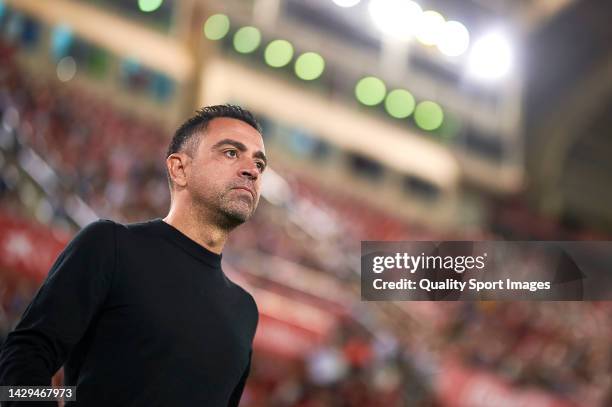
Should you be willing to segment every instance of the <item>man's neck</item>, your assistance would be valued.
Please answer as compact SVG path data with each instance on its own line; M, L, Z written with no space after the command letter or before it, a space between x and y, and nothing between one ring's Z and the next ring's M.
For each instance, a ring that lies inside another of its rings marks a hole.
M171 225L185 235L208 250L217 254L221 253L228 237L228 232L209 221L205 215L197 212L193 207L185 208L179 208L172 206L168 214L163 221Z

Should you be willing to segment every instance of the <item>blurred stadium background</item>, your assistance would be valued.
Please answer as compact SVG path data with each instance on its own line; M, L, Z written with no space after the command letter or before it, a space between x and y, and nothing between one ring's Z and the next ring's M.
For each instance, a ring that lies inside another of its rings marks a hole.
M603 1L543 0L295 0L0 0L0 340L14 326L61 249L79 228L100 217L128 223L166 215L170 199L164 171L164 153L174 128L198 106L230 102L247 106L260 118L271 163L258 213L252 221L236 231L224 253L224 271L254 294L261 312L254 363L241 406L505 406L612 406L612 306L607 302L360 302L359 258L360 240L608 240L612 232L612 24L612 3Z

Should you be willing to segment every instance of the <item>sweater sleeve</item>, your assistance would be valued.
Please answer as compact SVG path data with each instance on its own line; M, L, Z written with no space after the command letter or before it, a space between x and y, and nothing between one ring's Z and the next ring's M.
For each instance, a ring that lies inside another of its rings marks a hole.
M51 384L51 379L67 358L71 350L79 341L86 331L95 315L99 312L110 288L116 259L115 236L115 227L112 221L100 220L90 224L78 233L56 260L44 282L25 311L16 327L8 336L0 351L0 385L34 385L47 386Z
M249 355L249 361L242 375L240 380L234 389L231 395L228 403L228 407L238 407L240 402L241 397L250 371L252 355L252 349Z

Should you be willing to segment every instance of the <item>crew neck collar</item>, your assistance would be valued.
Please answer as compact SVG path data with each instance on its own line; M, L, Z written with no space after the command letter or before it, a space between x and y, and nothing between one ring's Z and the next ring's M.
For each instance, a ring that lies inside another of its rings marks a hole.
M150 221L149 222L155 231L160 235L168 239L177 244L192 255L212 266L220 269L221 267L222 254L218 254L211 251L193 240L173 226L167 223L162 218L157 218Z

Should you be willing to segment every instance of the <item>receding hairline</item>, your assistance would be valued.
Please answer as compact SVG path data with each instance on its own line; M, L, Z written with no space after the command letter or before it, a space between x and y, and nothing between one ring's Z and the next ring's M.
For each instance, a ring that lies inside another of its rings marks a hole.
M259 128L257 128L242 119L229 116L219 116L202 123L199 127L195 128L179 151L186 152L189 156L193 156L199 145L202 139L206 135L209 125L214 121L220 119L227 119L243 123L257 132L263 140L263 135Z
M263 134L263 130L261 125L253 114L249 110L237 105L226 104L224 105L216 105L206 106L195 111L195 115L185 120L176 130L169 144L166 156L167 157L176 152L183 151L186 144L193 136L197 132L206 129L208 122L212 121L216 118L222 118L224 117L236 119L244 122L252 127L261 134Z

